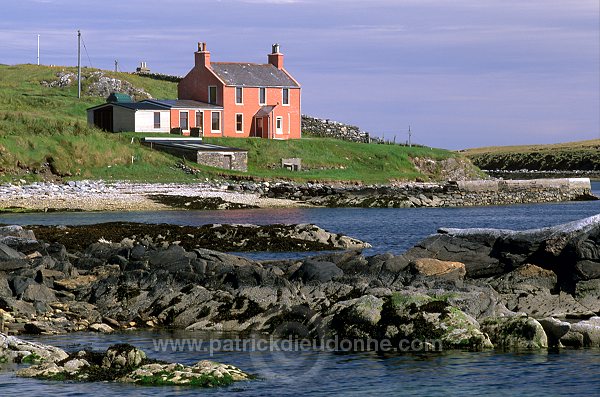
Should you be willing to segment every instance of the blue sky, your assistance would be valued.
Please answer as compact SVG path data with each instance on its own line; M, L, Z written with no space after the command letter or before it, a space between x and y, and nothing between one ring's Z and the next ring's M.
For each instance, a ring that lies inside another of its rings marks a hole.
M214 61L265 62L272 43L280 42L287 68L303 86L303 113L354 124L377 135L404 141L410 124L414 140L423 144L454 149L478 146L558 142L600 138L600 2L596 0L307 0L232 0L212 1L190 0L159 1L151 0L90 1L78 0L21 0L3 2L0 20L0 64L36 63L37 34L41 35L41 60L43 64L76 65L76 30L81 29L90 60L83 54L83 65L112 69L117 58L122 71L132 71L143 59L154 72L183 75L192 67L197 41L206 41Z

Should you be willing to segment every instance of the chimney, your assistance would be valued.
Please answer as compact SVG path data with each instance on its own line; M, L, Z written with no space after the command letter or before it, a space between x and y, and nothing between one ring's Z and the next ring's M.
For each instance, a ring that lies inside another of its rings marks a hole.
M210 53L206 48L206 43L204 42L198 42L198 49L196 53L195 51L195 66L198 67L204 67L209 68L210 66Z
M279 44L276 43L272 45L272 53L268 55L268 62L273 65L280 70L283 69L283 54L279 52L280 48Z

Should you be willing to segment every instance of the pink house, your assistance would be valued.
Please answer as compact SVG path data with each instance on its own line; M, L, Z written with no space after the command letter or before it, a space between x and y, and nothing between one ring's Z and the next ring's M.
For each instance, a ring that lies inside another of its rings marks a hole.
M206 48L206 43L200 42L195 57L195 65L187 75L178 84L178 100L190 100L202 102L222 108L222 118L220 131L212 128L203 130L203 136L250 137L260 137L272 139L301 139L301 86L285 69L283 65L284 55L280 53L278 44L274 44L266 64L211 62L210 53ZM175 114L171 114L172 122L181 119ZM178 112L175 108L170 112Z

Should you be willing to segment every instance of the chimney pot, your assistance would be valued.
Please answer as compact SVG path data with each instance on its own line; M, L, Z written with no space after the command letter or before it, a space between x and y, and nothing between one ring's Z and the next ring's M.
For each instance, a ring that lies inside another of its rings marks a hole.
M272 53L274 54L279 53L280 49L280 47L278 43L276 43L272 45Z

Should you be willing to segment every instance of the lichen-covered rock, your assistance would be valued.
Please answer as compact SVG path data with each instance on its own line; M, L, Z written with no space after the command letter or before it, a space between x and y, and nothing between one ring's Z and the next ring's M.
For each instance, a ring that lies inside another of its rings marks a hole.
M0 333L0 362L15 362L13 363L27 362L31 363L36 362L56 362L64 359L69 355L61 349L55 347L33 342L26 341L13 336L8 336L4 334Z
M434 297L416 292L395 292L384 304L377 330L378 337L390 339L393 345L398 345L406 341L418 341L436 344L441 341L443 349L466 348L476 350L493 347L489 339L479 329L479 325L476 320L456 307L451 305L445 297Z
M571 332L577 334L581 335L582 345L584 347L600 347L600 317L595 316L586 320L571 324ZM578 337L575 338L579 339Z
M487 334L492 342L495 346L510 349L528 348L535 349L548 347L548 339L541 324L536 320L524 314L520 314L509 317L503 317L487 318L481 324L481 330Z
M560 339L570 331L571 327L570 323L550 317L548 318L538 320L542 326L548 338L548 346L553 347L559 346L560 342Z
M201 361L192 366L149 360L144 352L130 345L121 344L111 346L104 354L85 351L74 353L60 361L43 363L19 370L16 376L53 380L90 381L111 381L159 386L170 385L203 387L226 386L236 381L252 379L252 376L233 366L209 361Z
M133 346L126 344L118 344L110 347L107 351L102 361L102 367L109 368L117 368L115 369L130 367L139 367L146 358L146 354Z
M147 364L140 367L119 379L120 382L133 383L144 385L167 385L208 387L225 386L237 381L252 379L251 376L231 365L221 364L207 360L203 360L192 366L185 366L181 364L163 364L159 363Z

